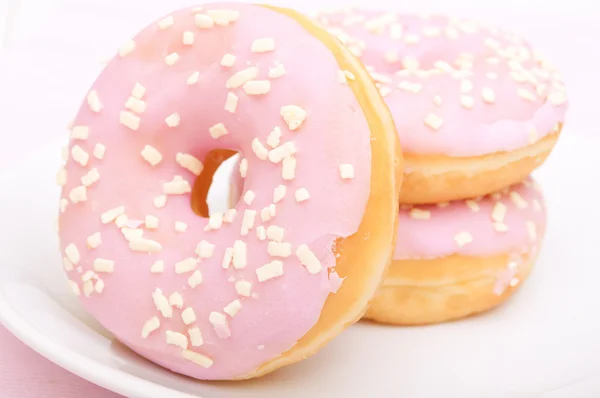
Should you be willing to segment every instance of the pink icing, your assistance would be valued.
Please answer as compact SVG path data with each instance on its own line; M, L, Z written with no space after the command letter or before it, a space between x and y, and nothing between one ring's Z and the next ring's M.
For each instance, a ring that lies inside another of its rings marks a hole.
M509 252L517 255L537 247L545 229L546 215L542 194L537 185L529 179L501 192L473 201L476 205L477 211L473 210L466 201L462 200L440 205L404 206L400 209L397 243L394 255L395 260L426 258L436 258L457 254L467 256L489 256ZM494 227L493 211L498 201L506 206L506 213L501 222L508 228L501 232ZM465 232L471 235L473 241L460 246L455 239L456 235ZM415 218L415 209L429 212L429 219ZM535 233L531 235L530 229L534 229ZM532 223L533 227L527 225Z
M564 88L560 75L549 64L534 53L529 43L514 35L493 27L443 16L421 16L348 9L342 12L322 14L317 19L359 56L371 71L394 117L404 150L408 153L427 154L441 154L458 157L483 155L500 151L511 151L533 143L553 132L557 124L564 121L567 105ZM430 113L441 120L441 126L433 128L424 123ZM473 102L472 109L461 105L461 94L470 97ZM484 102L483 90L493 93L493 103ZM531 101L518 95L518 89L527 91L533 96ZM473 88L462 91L461 84L464 80ZM409 64L411 59L417 60L419 65Z
M78 286L84 306L122 342L150 360L179 373L202 379L226 379L242 376L289 349L316 324L328 295L336 291L343 280L327 271L336 264L331 247L336 238L349 236L358 229L369 195L371 158L368 124L350 88L339 81L339 67L329 49L289 18L266 8L233 3L207 4L202 10L186 9L172 13L173 22L153 23L135 37L135 48L128 55L115 57L92 85L102 106L98 113L84 102L73 124L89 127L89 139L71 139L70 149L77 145L91 156L84 168L70 156L66 165L67 179L62 192L63 202L80 183L80 178L95 167L101 178L87 189L87 200L70 204L60 215L60 236L63 253L74 244L82 259L67 273L72 285ZM256 194L251 206L240 200L235 219L216 230L205 231L209 219L198 217L190 208L190 194L169 195L165 207L156 208L152 200L163 194L163 184L179 176L193 186L196 176L176 162L176 153L188 153L202 160L210 150L221 148L239 150L249 164L244 190ZM293 141L297 149L295 180L282 179L282 165L259 159L250 146L256 137L267 147L267 136L277 125L282 131L281 143ZM159 218L160 225L155 231L140 225L144 238L159 242L163 249L155 253L132 251L116 222L102 223L100 214L123 205L131 227L139 226L148 214ZM237 71L256 65L260 71L255 80L269 80L272 88L266 95L248 95L243 88L226 89L226 81ZM142 98L146 106L137 132L119 123L120 115L137 81L146 89ZM291 243L291 255L285 259L267 254L267 241L257 238L257 227L275 225L284 228L284 242ZM174 263L196 257L195 249L202 239L214 245L214 256L200 261L194 268L202 273L202 284L193 288L188 282L193 270L177 275ZM180 346L166 344L166 331L182 333L188 339L188 349L214 360L208 369L183 358ZM196 27L194 13L206 15L210 10L230 10L240 18L225 25L215 24L211 30ZM243 269L221 267L226 248L232 248L236 239L247 243L247 265ZM183 309L169 305L173 313L171 319L160 314L151 296L158 287L166 298L177 291L183 298ZM279 113L284 105L297 105L308 113L300 128L292 132ZM312 275L296 256L297 248L306 243L324 268ZM256 270L275 259L283 262L283 275L258 283ZM288 188L284 199L276 205L276 215L271 221L261 222L261 210L273 203L274 188L282 184ZM157 148L163 159L153 167L140 154L146 144ZM274 38L275 51L250 52L253 41L260 38ZM240 232L246 209L257 209L255 225L245 237ZM95 259L114 260L114 273L92 272ZM353 164L356 176L351 180L341 180L340 166L343 162ZM240 98L235 114L224 109L228 90ZM213 140L208 129L216 123L223 123L229 134ZM188 328L197 327L203 335L203 346L192 346ZM236 293L235 282L250 281L252 296L246 297ZM142 327L155 316L161 326L142 339ZM99 231L102 243L95 249L87 248L85 239ZM227 322L214 327L208 319L212 311L225 315ZM184 325L181 310L192 307L197 321ZM242 307L233 318L223 308L238 298ZM310 199L297 204L293 194L302 187L310 193ZM165 119L175 111L180 117L180 125L168 128ZM92 155L97 142L107 147L103 161ZM269 79L268 72L280 63L287 74ZM219 64L226 53L237 56L233 67ZM194 45L181 44L184 30L194 33ZM92 284L101 291L86 295L84 279L91 278ZM164 261L164 273L151 273L151 266L158 260ZM177 51L180 60L168 67L165 56ZM185 232L175 232L176 220L188 224ZM187 85L186 80L198 70L198 83Z

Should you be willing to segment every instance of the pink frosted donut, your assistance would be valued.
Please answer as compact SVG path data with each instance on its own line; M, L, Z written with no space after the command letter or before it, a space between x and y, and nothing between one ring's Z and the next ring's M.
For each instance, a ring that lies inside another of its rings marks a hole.
M309 356L362 315L389 262L397 205L394 177L396 131L393 122L371 79L355 58L331 36L300 15L289 10L233 3L217 3L177 11L150 25L121 47L92 86L72 126L68 160L57 179L62 188L59 228L64 267L71 286L89 312L121 342L148 359L175 372L201 379L234 379L255 377ZM242 157L243 196L233 209L203 218L193 212L193 189L209 152L220 149L238 151ZM340 72L354 77L341 83Z
M565 91L560 75L522 39L499 29L470 21L442 16L421 16L348 9L341 12L320 14L316 19L343 42L367 65L395 119L406 161L405 176L401 196L401 203L429 203L473 197L497 191L522 180L544 161L556 141L567 110Z
M381 322L406 325L435 323L460 318L495 307L508 298L529 274L542 244L546 223L546 213L542 194L539 188L530 178L521 183L485 197L466 201L462 200L440 205L402 206L399 216L398 238L391 269L382 287L376 295L365 317Z

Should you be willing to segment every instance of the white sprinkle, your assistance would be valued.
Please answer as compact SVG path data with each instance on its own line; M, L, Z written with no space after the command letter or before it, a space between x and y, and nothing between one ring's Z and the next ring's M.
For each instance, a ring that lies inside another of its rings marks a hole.
M432 129L436 131L441 127L443 123L443 119L432 113L429 113L425 119L425 124Z
M67 199L63 198L60 201L60 209L61 213L64 213L66 210L69 203Z
M273 79L282 77L286 74L286 70L282 64L279 64L272 68L269 68L268 77Z
M145 227L149 229L157 229L159 225L159 220L157 217L150 215L146 215L145 218Z
M121 111L120 114L120 118L119 120L121 124L130 129L136 132L139 128L141 119L136 115L131 112L127 111Z
M427 210L417 209L419 208L412 208L409 214L411 218L421 220L427 220L431 218L431 212Z
M125 213L125 209L123 205L119 207L115 208L107 211L101 214L101 220L104 225L113 221L119 216Z
M283 262L276 260L256 269L257 278L259 282L263 282L283 275Z
M460 92L464 94L471 92L473 88L473 83L469 80L464 79L461 81Z
M184 350L182 354L182 357L187 360L192 362L204 368L210 368L213 364L213 360L210 358L206 356L199 353L188 350Z
M208 242L204 240L200 241L195 249L195 253L202 259L207 259L212 257L214 253L215 245Z
M271 89L271 85L270 81L266 80L252 80L247 82L242 86L246 94L251 95L263 95L268 93Z
M340 167L340 175L342 179L353 179L355 175L354 172L354 167L350 164L341 164Z
M496 231L499 232L504 232L508 231L508 226L505 224L501 222L493 222L493 226Z
M158 25L159 29L163 30L173 26L174 22L174 20L173 16L168 16L158 22Z
M87 201L87 191L86 187L82 185L83 186L78 186L74 188L70 191L69 195L70 201L74 204Z
M185 45L190 46L194 44L195 38L194 33L190 31L184 31L182 37L182 43Z
M237 88L242 87L245 83L254 79L258 76L259 70L255 67L250 67L239 71L233 74L226 82L226 88Z
M139 99L134 97L129 97L125 104L125 108L134 112L138 114L140 114L144 113L146 109L146 105L145 101Z
M494 206L492 212L491 217L493 221L499 222L503 222L505 216L507 211L507 206L505 205L501 202L497 202Z
M267 222L271 220L272 218L271 213L269 209L269 207L265 207L261 210L261 214L260 212L262 222Z
M191 307L187 307L181 314L183 322L187 325L189 325L195 322L196 320L196 315L194 311Z
M322 266L319 260L316 256L310 249L307 245L303 244L298 247L296 251L296 255L299 260L307 269L309 273L314 275L318 273L322 270Z
M173 52L165 57L165 61L168 66L171 66L178 62L178 61L180 57L177 52Z
M83 288L84 294L87 298L88 297L93 293L94 289L94 284L92 280L88 280L83 283Z
M89 127L85 126L83 126L77 125L79 126L74 126L71 131L71 139L86 140L89 138Z
M474 106L474 99L472 96L462 95L460 96L460 100L461 106L462 106L467 109L472 109Z
M99 99L99 98L98 94L96 90L91 90L87 96L87 102L91 110L96 113L100 112L102 108L102 105Z
M495 94L493 90L489 88L483 88L481 93L483 101L486 103L491 104L495 102Z
M166 204L167 200L167 196L165 195L161 195L159 196L154 198L153 203L156 208L163 208Z
M203 337L198 327L193 327L188 330L188 333L190 337L190 341L192 346L197 347L202 346L204 343Z
M162 273L164 270L164 261L160 260L159 260L152 264L152 265L150 269L151 273Z
M131 94L134 98L141 99L145 94L146 90L147 89L138 82L136 82L133 89L132 90Z
M173 314L172 308L169 304L168 300L163 294L161 289L157 288L152 294L152 298L155 306L157 310L161 313L163 317L167 318L171 318Z
M184 232L187 230L188 226L186 223L180 221L176 221L174 227L176 232Z
M526 220L526 225L528 234L531 240L536 240L537 236L537 231L535 223L532 221L528 220L527 222Z
M213 28L214 24L214 20L209 16L204 14L196 14L195 17L195 23L198 28L203 29L208 29Z
M220 62L221 66L228 67L232 67L234 64L236 60L236 56L231 54L225 54L222 58Z
M161 162L163 158L160 152L155 148L149 145L146 145L141 152L142 157L147 161L150 165L155 166Z
M144 339L148 337L153 331L157 330L160 326L160 322L158 318L159 317L154 316L144 323L142 330L142 336Z
M271 240L277 242L282 242L284 238L284 229L280 227L273 225L272 225L267 228L266 232L266 236Z
M258 138L254 138L252 142L252 149L255 154L258 158L262 160L266 160L269 153L268 149L262 144Z
M167 126L171 128L179 126L180 122L180 117L178 113L174 113L165 118L165 122L167 125Z
M283 159L282 170L282 178L285 180L292 180L295 178L296 164L296 159L294 156L290 156Z
M98 279L95 284L94 289L97 292L95 293L101 294L103 291L105 287L104 281L100 279Z
M119 48L119 56L124 57L134 51L136 44L133 40L130 40L125 43Z
M66 271L71 271L75 268L74 267L70 260L65 256L64 258L63 256L63 266Z
M115 219L115 224L118 228L122 228L126 226L128 222L128 217L124 214L119 216Z
M188 346L188 340L186 336L178 332L175 332L168 330L166 332L166 343L170 345L174 345L179 347L184 350L186 350Z
M224 252L224 253L221 265L222 265L222 268L227 269L230 267L233 257L233 248L226 248Z
M275 148L280 145L280 141L282 134L281 129L278 127L274 127L274 128L269 135L266 142L271 148Z
M175 178L175 179L169 182L163 184L163 192L168 195L179 195L191 192L191 186L187 180L179 179Z
M248 233L254 226L256 215L257 212L254 210L246 209L244 213L244 214L241 227L241 235L245 237Z
M239 171L242 178L246 178L247 177L248 169L248 162L246 158L243 158L240 162L239 167Z
M548 95L548 99L553 106L560 106L566 103L567 99L565 93L562 91L554 91Z
M515 191L511 191L509 195L512 202L518 207L516 208L522 209L527 208L528 204L519 193Z
M207 13L214 21L217 25L222 26L226 26L233 22L238 21L240 14L238 11L230 10L208 10Z
M474 212L479 212L480 208L478 204L475 200L466 200L465 202L468 207Z
M181 274L193 271L196 267L199 261L195 258L191 257L186 259L185 259L176 263L175 264L175 273L177 274Z
M93 249L97 248L101 243L101 236L100 232L97 232L87 237L86 241L88 248Z
M257 238L262 241L266 239L266 231L264 226L258 226L256 229Z
M224 307L223 311L227 314L233 317L240 311L242 306L240 300L236 299Z
M97 145L96 143L94 150L93 149L93 154L97 159L102 160L105 154L106 148L103 144L98 143Z
M228 130L225 127L223 123L219 123L214 125L209 128L209 132L212 138L217 139L223 136L228 134Z
M308 191L304 188L299 188L301 189L296 190L295 194L295 198L298 203L303 202L309 199L310 197L310 195Z
M98 258L93 261L93 267L94 271L104 273L112 273L114 270L114 266L115 262L110 260Z
M85 167L87 165L89 158L89 154L82 149L82 148L77 145L74 145L71 150L71 155L74 161Z
M519 87L517 90L518 96L530 102L534 102L536 100L536 96L525 88Z
M200 271L196 270L192 274L188 279L188 285L192 288L194 288L200 285L203 281L203 277Z
M435 95L437 96L434 96L433 101L435 105L440 106L442 105L442 99L439 95Z
M235 288L237 293L242 296L247 297L251 296L251 289L252 285L250 282L241 280L235 283Z
M225 316L221 313L217 312L211 312L209 315L209 322L215 326L222 326L227 324L227 320Z
M223 222L230 223L232 223L234 220L237 213L237 209L233 208L226 211L224 216L223 218Z
M294 105L287 105L280 108L280 114L288 126L289 129L293 131L299 129L307 117L307 112L303 109L298 106Z
M217 230L222 227L223 219L223 213L214 213L209 216L209 220L204 230L206 231L211 230Z
M239 98L236 94L229 92L227 95L227 97L224 108L227 111L231 113L236 113L237 107L239 102Z
M249 190L244 194L243 199L244 201L248 206L252 205L256 195L255 195L253 191Z
M261 38L254 40L251 45L251 52L256 53L261 53L273 51L275 50L275 42L273 38Z
M70 243L65 249L65 254L69 260L73 265L78 265L79 262L81 257L79 252L76 246L72 243Z
M295 154L297 150L293 141L289 141L268 152L268 157L270 161L277 164L284 160L285 158Z
M76 296L80 296L80 291L79 287L76 282L72 281L73 280L68 280L68 284L71 289L71 290Z
M488 72L487 74L486 72L486 77L491 80L496 80L498 78L498 74L494 72Z
M273 202L276 203L280 202L285 196L286 192L286 186L284 185L278 185L274 190L273 198Z
M461 232L454 236L454 240L455 240L459 247L462 247L469 243L473 241L472 235L467 232Z
M176 153L176 163L182 167L189 171L196 176L200 175L203 169L203 165L201 161L195 157L189 154L181 153Z
M157 242L149 239L141 238L131 239L129 242L129 248L134 251L144 252L149 253L157 252L161 250L162 246Z
M292 252L290 243L279 243L281 242L269 241L268 244L267 251L270 256L277 257L281 257L286 258L290 256Z
M233 255L232 259L234 268L239 269L244 269L247 265L247 250L246 243L239 240L235 240L233 247Z
M187 78L186 83L188 85L193 85L197 83L199 79L200 74L201 73L197 71L195 72L194 72Z

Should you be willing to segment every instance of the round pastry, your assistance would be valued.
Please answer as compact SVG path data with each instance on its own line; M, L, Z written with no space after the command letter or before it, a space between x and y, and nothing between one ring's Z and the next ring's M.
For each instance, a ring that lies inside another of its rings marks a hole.
M259 376L312 355L324 344L362 316L389 263L396 230L397 198L395 193L396 133L391 116L364 67L337 40L301 15L286 9L233 3L217 3L177 11L151 24L122 46L92 86L72 126L68 160L58 177L62 192L59 232L68 282L88 311L121 342L146 358L173 371L199 379L241 379ZM194 183L202 179L204 158L217 156L217 162L231 155L222 149L240 153L244 182L242 199L230 211L208 215L200 204L207 185Z
M447 205L403 206L399 214L398 241L394 255L394 260L383 285L376 295L365 317L379 322L402 325L432 324L461 318L488 310L502 303L510 297L529 275L541 246L545 230L546 214L541 192L536 184L529 179L522 183L483 198L464 201L454 201Z
M321 14L316 19L360 57L376 82L394 117L405 158L405 176L401 191L400 202L410 204L435 203L458 199L465 199L494 192L523 180L547 158L558 138L567 108L564 86L559 74L533 51L529 44L517 36L489 26L442 16L420 16L347 9L341 12Z

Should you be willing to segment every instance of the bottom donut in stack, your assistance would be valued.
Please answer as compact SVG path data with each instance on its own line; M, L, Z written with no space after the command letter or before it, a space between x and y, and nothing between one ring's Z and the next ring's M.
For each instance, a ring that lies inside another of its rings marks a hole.
M546 211L541 190L530 177L521 183L482 198L419 206L402 206L399 217L397 244L392 265L383 285L373 299L365 318L378 322L401 325L418 325L438 323L458 319L494 308L509 298L523 283L531 271L543 240L546 223Z

